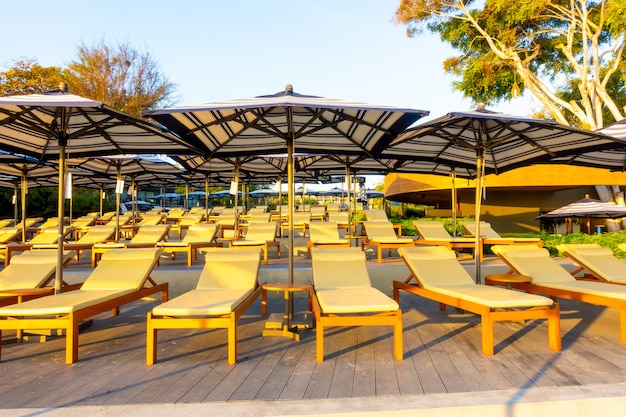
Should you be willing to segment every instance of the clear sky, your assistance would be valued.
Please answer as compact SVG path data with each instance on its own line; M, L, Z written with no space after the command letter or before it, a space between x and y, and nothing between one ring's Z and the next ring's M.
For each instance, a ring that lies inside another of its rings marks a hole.
M2 4L0 70L5 70L21 57L35 58L42 66L63 66L76 58L80 43L91 45L102 39L108 44L124 42L150 53L170 80L177 85L181 97L178 106L272 94L284 89L286 84L292 84L296 93L427 110L432 114L422 122L451 112L471 109L471 102L452 90L453 77L443 73L442 61L454 52L434 36L426 34L413 38L407 38L405 27L391 22L399 0L310 0L170 1L108 0L104 2L59 0L53 1L33 0L27 3L14 1ZM534 105L529 97L521 97L510 103L503 103L490 109L513 114L529 115Z

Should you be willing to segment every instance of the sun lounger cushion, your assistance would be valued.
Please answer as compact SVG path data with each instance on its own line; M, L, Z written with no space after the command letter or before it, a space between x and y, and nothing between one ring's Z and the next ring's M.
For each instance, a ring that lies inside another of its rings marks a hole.
M259 267L260 249L254 249L232 250L216 248L205 249L205 259L207 263L201 274L196 288L154 308L152 313L156 316L207 316L229 314L250 294L252 293L257 285L257 279Z
M375 221L373 222L367 221L363 223L368 237L368 240L380 243L414 243L413 238L402 238L398 237L393 227L392 223L383 221Z
M497 245L491 248L496 253L506 254L506 259L511 262L513 267L524 275L531 277L533 284L541 284L559 282L570 283L575 282L575 278L557 263L552 260L548 251L544 248L540 248L534 245L517 245L509 246ZM516 262L519 258L522 262Z
M231 313L241 300L253 291L252 289L222 289L218 290L204 289L194 289L154 308L152 313L156 316L205 316L222 315Z
M460 299L495 308L547 306L552 305L552 301L548 298L494 287L476 284L466 270L458 261L454 252L442 246L429 247L400 248L399 252L422 287L434 291Z
M124 294L134 292L134 289L120 290L84 290L80 289L59 294L53 296L43 297L28 301L27 303L15 304L5 307L0 308L0 316L32 316L68 314L108 300L114 299Z
M113 249L108 251L103 254L100 262L90 275L81 288L83 290L139 290L142 286L151 270L150 266L154 263L154 248L147 248L143 249Z
M11 264L0 271L0 290L19 289L36 288L44 284L52 276L56 269L57 261L57 255L56 251L52 252L26 251L21 254L13 257ZM75 255L74 251L64 251L63 258L64 262Z
M399 308L396 302L378 290L372 287L367 270L363 252L359 250L324 250L324 248L315 248L315 262L313 274L316 293L320 306L325 314L358 313L393 311Z
M573 244L569 245L563 244L556 247L562 252L566 252L586 268L604 280L611 282L615 282L626 283L626 263L622 260L616 258L611 249L594 244Z

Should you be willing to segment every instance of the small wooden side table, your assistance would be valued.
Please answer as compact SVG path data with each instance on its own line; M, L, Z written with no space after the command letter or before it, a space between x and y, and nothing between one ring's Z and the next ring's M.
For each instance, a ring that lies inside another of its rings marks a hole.
M298 327L293 325L293 301L292 294L295 292L304 291L308 292L309 311L311 310L312 304L311 296L312 286L308 284L299 284L276 283L272 284L262 284L262 314L266 314L267 302L267 291L282 291L284 294L284 311L282 321L278 320L269 319L262 334L264 336L279 336L288 337L298 341L300 340L298 331Z
M513 274L487 274L485 277L485 283L488 285L492 285L505 284L507 289L512 289L512 284L519 283L526 283L531 282L531 277L523 275Z

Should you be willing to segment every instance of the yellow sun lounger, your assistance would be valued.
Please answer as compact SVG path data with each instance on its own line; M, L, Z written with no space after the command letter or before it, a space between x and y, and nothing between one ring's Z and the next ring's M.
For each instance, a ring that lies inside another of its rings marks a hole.
M93 245L92 252L92 265L96 266L101 256L101 255L109 250L119 248L149 248L156 247L157 243L161 241L166 240L171 226L164 224L160 224L156 225L148 225L142 226L131 240L125 243L123 242L114 243L116 242L97 243Z
M448 305L481 315L482 351L485 355L494 355L494 339L493 326L495 321L548 319L548 336L550 350L561 351L561 345L559 306L547 297L478 284L474 280L456 258L454 251L443 246L400 248L399 252L410 271L410 276L403 282L393 281L395 300L399 302L400 290L439 302L442 310Z
M268 264L268 254L270 246L277 248L277 258L280 259L280 242L276 241L277 224L272 222L273 223L251 223L248 227L244 239L239 240L229 241L229 245L235 248L248 247L258 247L263 249L264 263Z
M105 243L114 239L115 231L115 227L104 225L102 226L90 226L87 232L82 236L78 240L64 243L64 249L76 251L76 259L79 260L80 251L89 250L93 250L93 245L98 244ZM33 250L42 249L48 250L57 248L59 244L56 243L52 244L34 244L32 247ZM92 263L92 268L96 265Z
M196 288L154 308L147 316L147 339L146 362L150 366L157 361L157 329L224 328L228 330L228 364L235 364L237 359L237 322L239 318L261 294L261 288L258 283L261 253L260 249L244 249L235 251L223 248L205 249L206 261L198 282Z
M321 363L324 359L324 331L325 327L342 326L393 326L394 338L394 359L403 360L402 335L402 312L399 307L398 303L377 289L372 287L367 270L365 254L357 248L321 248L311 247L314 294L311 298L316 322L316 360Z
M117 314L119 307L126 304L143 298L158 292L162 293L163 302L167 301L168 283L156 284L150 275L159 258L162 249L151 248L149 249L118 249L109 251L103 255L101 261L78 290L60 293L0 308L0 348L1 346L1 330L60 329L64 329L66 333L66 364L72 364L78 360L78 328L81 321L110 310ZM147 280L151 286L145 286Z
M452 237L441 222L437 221L414 221L413 223L418 233L419 237L415 241L415 245L425 245L444 246L458 253L460 249L475 249L475 238L456 237ZM481 247L479 256L481 261L483 257L482 252L482 245Z
M53 228L44 229L29 241L25 243L14 242L10 242L6 244L0 244L0 256L4 256L5 261L4 262L5 267L10 264L14 252L20 252L32 249L36 245L55 245L58 241L58 229L53 227ZM64 238L73 232L74 228L70 226L68 227L64 227Z
M581 272L586 272L584 279L592 279L617 284L626 285L626 264L624 260L616 258L611 249L594 244L562 244L557 246L558 250L578 265L580 267L571 273L573 276Z
M185 252L187 255L187 265L191 267L193 262L197 257L198 248L210 247L216 245L215 239L218 231L218 225L216 224L197 223L197 224L190 225L186 234L182 240L178 241L163 241L157 242L156 246L163 249L164 253L170 253L172 258L175 259L175 254L178 252Z
M310 232L309 242L307 242L308 252L308 256L310 259L310 249L313 247L350 247L350 240L340 237L338 226L337 222L316 222L309 224L309 234Z
M492 245L500 244L501 245L530 244L534 244L540 247L544 246L540 238L522 237L502 237L492 228L490 223L484 221L480 221L480 234L483 244ZM463 222L462 227L466 230L469 235L473 237L475 233L475 222Z
M362 249L364 250L365 246L372 246L377 247L377 257L378 263L382 263L382 249L388 249L388 256L391 256L391 250L403 247L414 246L415 242L412 238L404 237L406 238L398 237L391 222L385 221L364 221L363 225L367 238L362 241Z
M0 306L10 305L19 302L25 301L54 293L54 287L43 288L52 281L55 276L58 259L58 255L56 251L26 251L21 254L13 257L11 264L4 268L0 272ZM62 260L64 265L70 262L74 255L74 251L64 251ZM74 286L69 286L65 285L64 290L73 289ZM33 291L37 289L42 291Z
M608 283L577 280L561 265L550 257L549 252L544 248L540 248L534 245L515 245L511 246L497 245L492 247L492 251L502 259L510 268L512 272L530 277L531 283L517 283L512 285L524 291L548 295L553 299L564 298L603 306L619 308L620 320L620 342L626 345L626 288L622 286Z

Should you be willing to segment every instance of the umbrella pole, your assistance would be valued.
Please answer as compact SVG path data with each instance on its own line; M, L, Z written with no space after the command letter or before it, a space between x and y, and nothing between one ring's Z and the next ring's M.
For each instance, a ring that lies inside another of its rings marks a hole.
M349 222L349 235L356 236L356 224L354 225L354 229L353 231L352 218L352 207L350 203L350 172L349 155L346 158L346 181L347 195ZM358 245L358 239L355 239L357 247ZM352 242L350 238L350 247ZM342 193L343 195L343 190ZM340 209L341 211L341 206Z
M209 174L205 175L205 223L209 223L209 209L208 205L209 191Z
M480 215L482 194L483 190L482 185L483 177L482 179L483 160L482 156L478 156L476 163L477 171L475 201L475 231L474 229L475 237L474 253L475 263L475 279L476 283L482 283L481 272L481 265L480 254L482 251L482 240L480 234Z
M120 201L121 189L124 187L121 184L122 179L121 178L121 166L118 162L117 168L116 191L116 218L115 239L115 243L119 243L120 220Z
M14 186L13 204L14 206L14 225L17 226L18 222L18 202L17 198L18 192L18 185L15 181Z
M455 170L456 169L452 168L450 173L451 179L451 197L452 205L453 227L453 236L457 236L457 213L456 209L457 205L456 196L456 177Z
M57 294L62 292L63 273L63 259L64 247L63 249L64 225L63 219L64 217L65 176L66 138L59 138L59 174L58 197L58 209L57 213L58 217L58 230L57 253L57 260L55 280L55 293Z
M28 187L26 175L23 175L22 178L21 200L22 210L22 242L25 243L26 241L26 199Z
M288 139L287 147L288 149L288 218L289 225L288 234L288 245L289 249L288 264L288 283L293 285L294 243L294 221L293 223L295 209L294 182L294 162L293 158L294 150L294 145L295 139L290 135ZM291 116L291 111L288 115ZM289 119L291 123L291 117Z
M100 199L99 204L99 216L102 217L103 211L103 188L104 187L100 186L100 191L99 195Z

